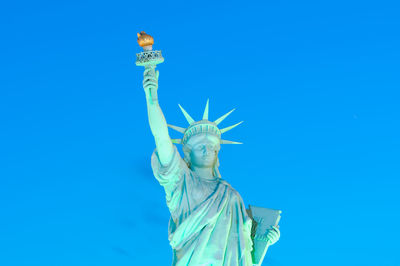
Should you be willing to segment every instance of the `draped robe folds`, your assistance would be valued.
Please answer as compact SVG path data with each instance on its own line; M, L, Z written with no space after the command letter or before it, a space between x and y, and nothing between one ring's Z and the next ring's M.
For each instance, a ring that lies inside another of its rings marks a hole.
M248 216L242 199L237 191L232 188L226 181L216 177L212 180L203 179L190 170L186 164L181 158L174 145L174 154L170 163L164 167L159 160L157 150L153 153L151 162L155 177L164 188L166 196L166 202L171 214L169 225L169 240L173 250L173 266L201 265L226 266L244 266L253 265L251 255L252 246L251 231L252 221Z

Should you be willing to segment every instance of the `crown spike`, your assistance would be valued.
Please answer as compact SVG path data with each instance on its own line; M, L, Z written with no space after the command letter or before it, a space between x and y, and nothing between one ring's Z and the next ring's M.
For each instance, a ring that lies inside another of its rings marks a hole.
M181 144L182 143L182 139L171 139L171 142L177 144Z
M209 99L207 99L207 101L203 115L203 119L202 117L203 120L208 120L209 106Z
M195 122L193 118L186 112L180 104L178 104L180 108L186 119L190 125L194 123Z
M233 109L216 120L213 122L217 125L222 122L225 118L233 112L236 108Z
M221 140L221 144L242 144L244 143L232 141L226 140Z
M186 129L181 127L176 126L168 124L167 126L181 133L184 133Z
M243 121L242 121L238 123L233 125L220 130L221 132L221 134L226 132L241 124Z

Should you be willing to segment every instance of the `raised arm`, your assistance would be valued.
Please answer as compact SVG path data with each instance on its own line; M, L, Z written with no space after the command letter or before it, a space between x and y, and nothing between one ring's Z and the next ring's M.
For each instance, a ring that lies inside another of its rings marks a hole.
M154 136L159 158L162 165L167 165L172 159L174 151L173 145L170 138L166 121L158 102L158 97L157 93L158 85L158 80L159 72L155 70L155 66L147 66L144 72L144 76L143 85L146 97L149 124L153 135Z

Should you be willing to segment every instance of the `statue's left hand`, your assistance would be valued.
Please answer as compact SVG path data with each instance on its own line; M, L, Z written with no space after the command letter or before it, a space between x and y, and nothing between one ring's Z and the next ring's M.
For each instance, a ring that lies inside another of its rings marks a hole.
M267 240L270 245L272 245L276 243L279 239L280 238L280 234L279 225L277 226L272 226L272 228L268 230L268 232L266 236L268 240Z

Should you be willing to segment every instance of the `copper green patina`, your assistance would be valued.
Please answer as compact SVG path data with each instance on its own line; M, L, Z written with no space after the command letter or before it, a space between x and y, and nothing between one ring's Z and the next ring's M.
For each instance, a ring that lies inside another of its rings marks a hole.
M154 175L165 191L167 205L171 214L169 225L169 240L173 250L173 260L172 265L183 266L192 265L234 266L260 265L262 261L268 246L273 244L279 239L280 233L277 225L280 211L274 211L278 214L272 218L270 224L261 231L263 218L253 219L258 209L254 208L253 214L247 210L240 195L232 186L222 179L218 170L218 153L222 144L239 144L241 143L221 139L222 134L241 123L221 129L217 127L233 110L213 122L208 120L209 102L207 102L202 119L197 122L180 106L183 113L189 124L187 128L180 127L167 124L159 104L157 93L159 72L155 70L156 64L164 61L160 51L152 51L148 49L137 56L137 65L145 66L143 85L146 97L149 124L156 143L156 148L151 159L151 163ZM182 139L171 139L168 130L168 126L184 134ZM185 156L181 157L173 143L181 144ZM257 254L254 247L260 247Z

